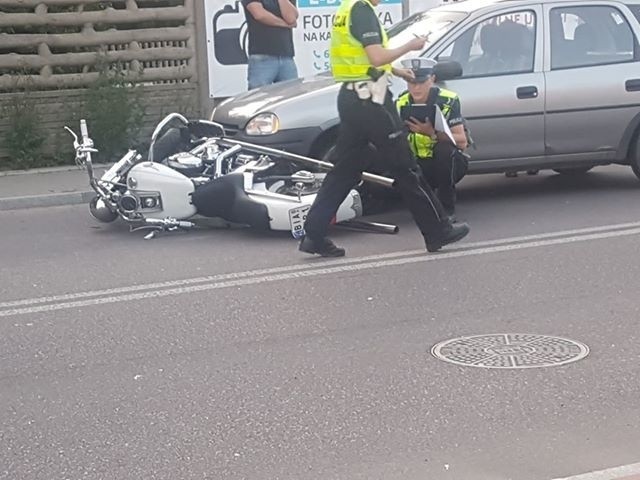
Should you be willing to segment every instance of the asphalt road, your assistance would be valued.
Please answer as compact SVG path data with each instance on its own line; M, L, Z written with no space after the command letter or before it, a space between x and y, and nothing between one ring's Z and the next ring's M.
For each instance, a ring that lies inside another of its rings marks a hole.
M102 479L226 479L543 480L640 462L640 303L640 183L627 168L609 166L575 179L547 173L510 179L497 175L466 178L460 188L459 217L472 225L472 233L464 242L437 254L426 254L420 237L405 211L394 210L374 218L399 224L400 234L384 235L335 230L333 238L348 251L345 260L324 260L302 255L287 234L261 234L243 229L213 229L163 236L147 242L121 224L95 224L84 206L0 212L0 478L13 480ZM556 336L583 342L591 349L586 359L560 366L524 369L490 369L459 366L436 359L430 352L435 343L459 336L518 333Z

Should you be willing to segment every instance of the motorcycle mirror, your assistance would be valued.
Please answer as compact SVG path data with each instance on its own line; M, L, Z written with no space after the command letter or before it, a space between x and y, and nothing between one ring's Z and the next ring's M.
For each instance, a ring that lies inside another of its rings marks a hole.
M226 132L223 125L216 122L204 120L194 120L189 122L189 130L191 134L197 137L207 138L219 136L226 137Z

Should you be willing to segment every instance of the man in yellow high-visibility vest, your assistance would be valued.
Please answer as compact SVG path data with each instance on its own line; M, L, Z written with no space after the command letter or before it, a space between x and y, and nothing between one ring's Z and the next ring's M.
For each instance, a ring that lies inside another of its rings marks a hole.
M335 166L327 175L309 212L305 224L305 236L300 243L299 251L329 257L344 256L345 250L336 246L327 236L327 229L339 206L352 188L359 182L362 172L370 166L372 157L368 150L369 144L373 144L384 161L386 167L423 236L428 252L436 252L445 245L458 241L468 234L470 228L465 224L452 224L439 201L428 185L422 185L418 173L418 167L409 147L402 121L399 116L388 88L388 76L392 73L407 79L414 75L409 69L393 69L390 63L409 52L423 50L427 39L417 36L397 48L389 48L387 35L374 10L381 0L343 0L336 13L331 36L330 59L333 78L342 84L338 97L337 104L341 124L337 143L330 160Z

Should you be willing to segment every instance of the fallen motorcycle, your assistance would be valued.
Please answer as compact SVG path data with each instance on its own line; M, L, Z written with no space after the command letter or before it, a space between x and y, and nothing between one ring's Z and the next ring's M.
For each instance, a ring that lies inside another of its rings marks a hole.
M324 171L331 169L332 164L275 149L233 140L227 137L222 126L205 120L189 120L174 112L161 121L152 134L148 155L146 159L135 150L130 150L99 178L95 177L91 155L97 152L89 135L86 120L80 121L81 139L68 127L64 128L73 135L76 163L87 169L90 185L97 195L90 201L90 211L93 217L102 222L111 222L119 218L131 224L131 230L148 229L152 231L144 238L153 238L158 232L195 228L197 216L223 219L231 223L245 225L258 229L290 231L294 239L304 236L304 220L325 175ZM358 191L353 189L339 207L335 217L335 223L350 228L375 232L394 233L398 231L397 226L354 220L362 216L362 200ZM394 181L385 177L364 173L362 179L390 187Z

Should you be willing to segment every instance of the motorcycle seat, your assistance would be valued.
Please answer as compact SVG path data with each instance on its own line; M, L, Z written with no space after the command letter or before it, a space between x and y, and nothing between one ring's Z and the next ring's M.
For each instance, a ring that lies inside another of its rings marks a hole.
M233 173L216 178L207 183L197 186L192 195L192 203L197 209L199 214L209 217L218 217L234 223L243 224L260 229L269 229L270 221L267 207L263 204L252 200L244 190L244 177L242 173Z

